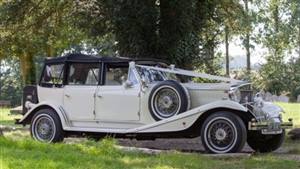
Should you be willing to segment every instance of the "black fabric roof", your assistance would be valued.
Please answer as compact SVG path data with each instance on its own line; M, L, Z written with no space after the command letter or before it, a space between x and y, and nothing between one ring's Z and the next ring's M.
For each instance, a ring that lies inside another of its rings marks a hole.
M117 63L135 61L140 63L138 64L167 64L166 62L159 59L143 58L130 58L112 57L103 57L90 55L80 54L70 54L62 57L50 58L49 58L45 60L45 63L55 63L74 62L113 62Z
M60 63L68 61L73 62L101 62L99 61L108 62L128 62L129 60L130 59L126 59L115 57L102 57L89 55L81 54L70 54L62 57L50 58L45 60L46 63Z

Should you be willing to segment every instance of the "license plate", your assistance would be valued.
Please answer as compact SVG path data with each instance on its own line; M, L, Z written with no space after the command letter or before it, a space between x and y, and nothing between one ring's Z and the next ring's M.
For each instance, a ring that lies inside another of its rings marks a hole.
M282 129L277 130L273 130L263 129L262 132L262 134L281 134L282 133Z

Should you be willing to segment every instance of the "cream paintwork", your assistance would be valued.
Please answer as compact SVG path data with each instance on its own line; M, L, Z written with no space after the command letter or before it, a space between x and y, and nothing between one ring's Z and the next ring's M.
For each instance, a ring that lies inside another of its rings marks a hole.
M121 85L117 86L99 86L96 93L95 102L95 115L96 115L95 119L97 120L108 121L139 121L140 119L140 86L138 85L133 86L129 88L124 87L126 86Z
M36 105L27 113L24 116L20 121L21 122L32 112L37 108L43 105L51 106L58 114L61 119L62 123L63 129L67 131L76 131L95 132L116 133L120 133L124 134L129 133L143 133L180 131L189 128L198 118L202 114L207 111L213 109L222 107L229 109L236 110L247 113L247 109L241 105L235 102L228 100L219 100L221 101L216 101L190 110L184 113L174 116L170 118L149 124L128 122L124 121L122 123L114 121L114 122L105 121L103 122L99 120L82 122L76 122L69 121L67 115L63 109L59 107L59 106L49 102L42 102ZM73 123L78 124L74 126ZM104 125L98 125L102 123Z
M83 121L94 120L95 117L94 112L94 105L95 107L94 100L94 96L97 89L97 86L88 86L70 85L66 85L64 88L64 99L63 106L65 110L66 111L70 121L74 121L78 120ZM79 106L74 106L77 105Z
M62 108L63 107L60 107L57 103L49 101L43 101L36 104L31 104L32 106L30 109L19 121L22 122L28 118L31 113L35 112L39 107L45 106L50 107L56 111L61 120L61 122L64 130L65 127L71 126L71 121L70 123L69 118Z
M38 93L43 93L38 95L39 102L40 101L49 101L58 105L63 105L64 101L63 94L64 96L64 88L58 88L54 87L52 88L48 88L37 86L37 89Z
M38 94L40 103L33 105L20 121L24 121L35 109L43 105L51 106L58 114L61 119L63 128L66 131L100 132L109 133L141 133L164 132L169 132L180 131L189 128L203 113L212 109L221 108L236 110L247 113L247 108L238 103L228 99L228 94L224 91L228 91L231 85L240 81L232 79L203 74L199 74L194 72L177 69L162 69L167 72L186 75L200 77L206 77L231 83L217 83L209 84L187 83L181 84L186 87L191 97L191 109L178 115L159 121L155 121L150 114L148 107L148 102L149 94L154 84L151 84L147 87L143 86L140 78L137 74L134 63L130 63L130 67L137 77L139 84L131 87L121 86L100 86L96 87L78 86L65 86L62 88L46 88L38 86ZM151 68L160 70L161 68L151 67Z
M191 108L195 108L199 106L200 105L204 105L215 101L219 99L229 99L228 97L228 93L224 92L227 91L230 89L230 84L226 83L216 83L218 84L210 83L205 83L201 84L197 83L184 83L183 86L186 87L189 93L191 102Z

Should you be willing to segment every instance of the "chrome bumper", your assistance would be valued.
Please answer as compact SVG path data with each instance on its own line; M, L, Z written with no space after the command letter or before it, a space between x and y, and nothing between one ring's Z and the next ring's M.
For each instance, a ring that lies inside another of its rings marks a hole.
M256 131L260 130L262 133L263 134L281 134L284 128L285 129L289 129L293 127L293 125L292 118L291 120L290 118L288 122L281 122L269 121L265 121L259 122L254 119L250 122L249 121L248 128L250 130Z

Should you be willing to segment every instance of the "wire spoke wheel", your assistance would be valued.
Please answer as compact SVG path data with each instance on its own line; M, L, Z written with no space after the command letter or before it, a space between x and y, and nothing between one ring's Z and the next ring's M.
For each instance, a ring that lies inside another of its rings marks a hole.
M166 119L184 112L188 110L190 105L190 97L188 92L184 86L177 82L172 80L165 80L167 81L163 81L159 82L151 88L151 91L149 95L148 103L148 107L152 117L157 121L161 120Z
M214 121L209 127L207 135L208 141L209 144L214 148L221 151L228 149L233 144L235 139L236 139L236 134L234 130L234 128L228 121L222 120L216 120L218 121Z
M51 143L62 142L64 138L64 131L63 131L61 122L59 117L55 111L51 109L42 109L38 111L37 111L31 120L30 131L32 137L36 140L42 142Z
M55 125L53 119L49 118L51 117L44 116L42 116L35 121L35 125L34 129L35 137L38 141L47 142L51 141L53 139L55 132Z
M179 96L176 91L170 88L163 88L157 92L157 94L154 99L154 107L158 115L164 118L167 118L172 116L178 113L180 105L180 101L181 103Z
M201 129L201 139L202 143L207 151L213 153L233 153L241 151L245 144L247 137L247 131L244 123L240 117L230 112L222 111L211 114L213 115L208 116L206 120L205 120Z

